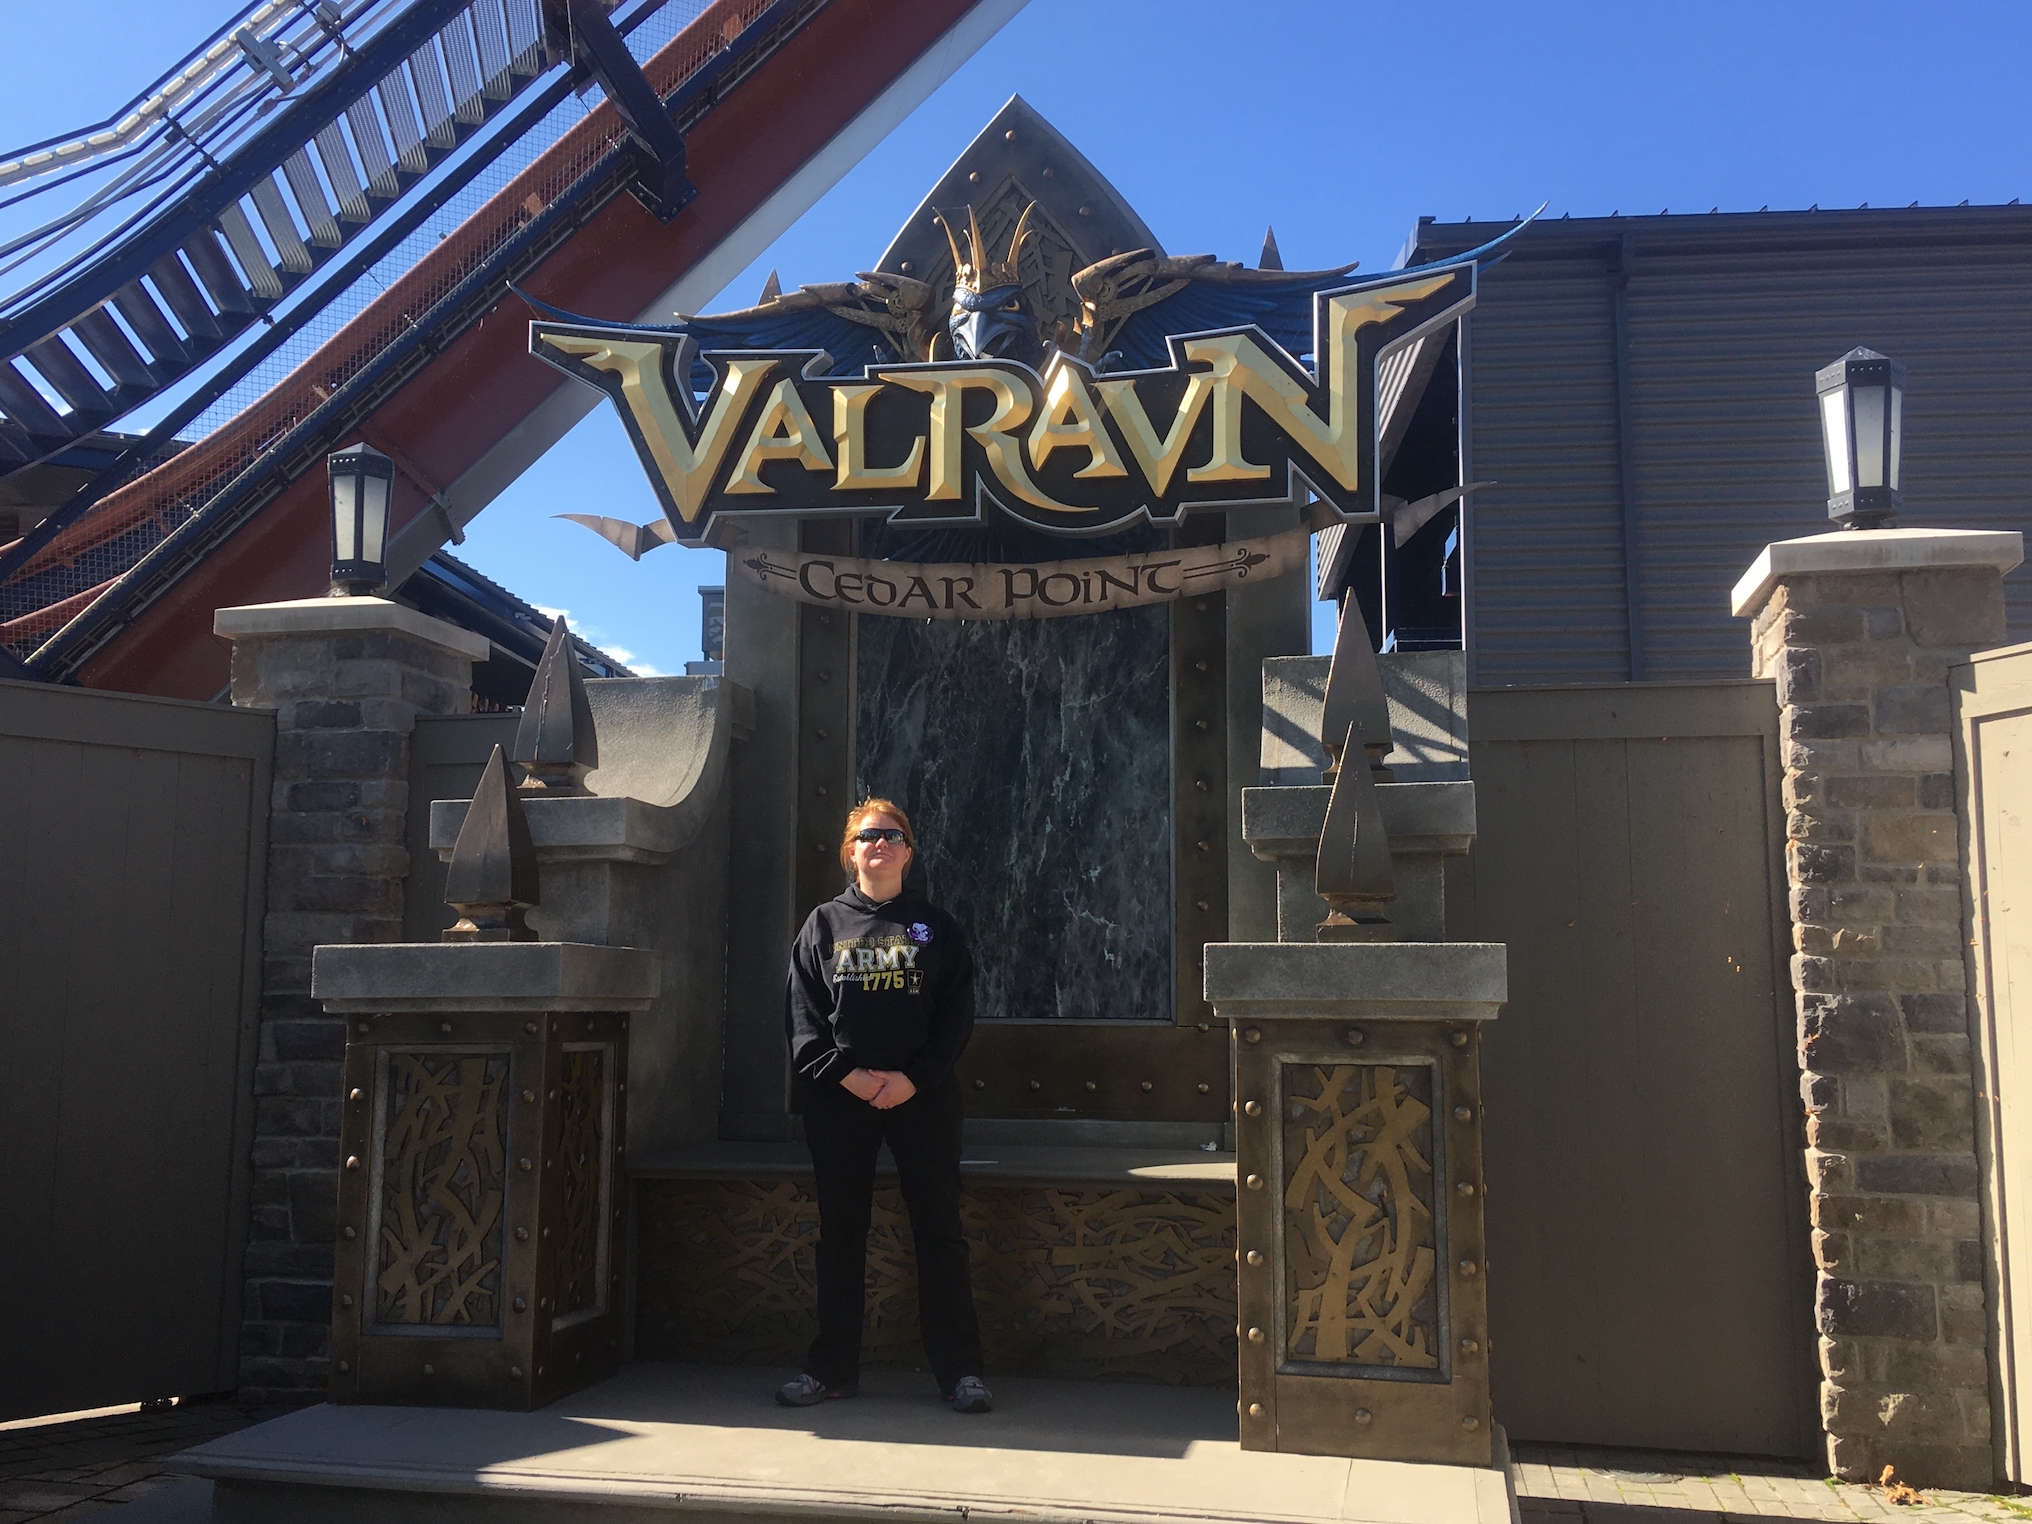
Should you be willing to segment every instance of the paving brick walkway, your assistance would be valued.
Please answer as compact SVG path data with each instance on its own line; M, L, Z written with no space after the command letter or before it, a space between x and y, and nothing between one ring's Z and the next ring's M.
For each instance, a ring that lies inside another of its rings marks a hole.
M1807 1466L1764 1460L1519 1444L1513 1454L1523 1524L1711 1524L1721 1520L1774 1519L1915 1523L1976 1520L1988 1524L2025 1524L2032 1519L2032 1499L1927 1490L1924 1504L1892 1504L1881 1489L1832 1481Z
M23 1524L30 1520L70 1521L111 1512L177 1480L166 1468L165 1459L181 1450L287 1412L287 1407L243 1405L229 1400L183 1403L161 1412L143 1412L132 1406L0 1424L0 1524ZM115 1512L106 1524L119 1524Z

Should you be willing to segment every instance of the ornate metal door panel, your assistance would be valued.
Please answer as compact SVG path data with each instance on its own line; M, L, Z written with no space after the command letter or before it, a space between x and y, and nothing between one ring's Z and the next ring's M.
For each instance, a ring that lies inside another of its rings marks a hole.
M376 1054L366 1262L367 1283L361 1290L369 1332L385 1336L409 1332L499 1338L502 1318L503 1215L510 1122L511 1054L506 1048L468 1050L383 1048Z
M1279 1062L1281 1178L1284 1182L1284 1230L1275 1241L1280 1260L1282 1343L1277 1355L1280 1373L1355 1375L1370 1379L1448 1379L1446 1279L1437 1274L1437 1253L1445 1242L1446 1197L1433 1186L1446 1170L1432 1113L1439 1086L1435 1065L1427 1058L1401 1063Z
M333 1335L332 1400L513 1408L541 1405L610 1371L620 1360L621 1327L618 1259L628 1017L614 1013L412 1012L349 1016Z
M1421 1020L1385 1011L1363 1020L1267 1019L1236 1025L1233 1052L1238 1113L1241 1439L1244 1448L1488 1465L1492 1446L1481 1178L1480 1021Z

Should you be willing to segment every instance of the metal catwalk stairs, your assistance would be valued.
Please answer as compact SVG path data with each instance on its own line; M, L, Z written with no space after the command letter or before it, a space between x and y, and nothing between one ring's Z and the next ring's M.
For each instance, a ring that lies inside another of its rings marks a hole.
M29 182L8 204L54 199L91 170L126 164L116 181L0 249L10 264L54 252L64 262L0 302L0 477L47 458L174 387L270 313L369 229L396 212L403 195L539 76L547 62L538 0L372 0L285 7L270 0L249 9L105 127L19 152L0 165L0 187ZM175 88L193 74L203 76L194 89Z
M0 277L26 280L0 303L0 494L31 505L22 535L0 532L0 645L44 679L68 675L34 666L46 638L92 606L349 375L401 346L442 348L457 330L427 332L429 300L414 300L402 323L350 356L331 356L322 379L298 377L300 396L221 453L218 428L177 467L182 477L140 510L98 513L101 502L187 448L176 432L225 401L248 397L255 371L307 326L391 288L405 243L519 143L543 145L561 102L596 85L639 94L637 115L666 136L649 156L657 190L682 177L682 139L639 74L623 38L666 7L680 30L699 10L697 0L631 0L609 18L598 0L259 0L107 123L0 159L0 214L44 214L41 224L0 243ZM425 253L423 265L470 257L471 222ZM147 432L118 434L107 426L143 409ZM97 458L83 483L57 490L67 468ZM83 197L54 216L37 210L69 196Z

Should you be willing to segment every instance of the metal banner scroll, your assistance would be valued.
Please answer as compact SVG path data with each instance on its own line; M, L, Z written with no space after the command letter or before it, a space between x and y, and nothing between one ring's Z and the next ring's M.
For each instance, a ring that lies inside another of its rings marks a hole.
M728 574L795 601L885 615L941 619L998 620L1059 617L1155 604L1278 577L1306 566L1308 531L1296 529L1262 539L1119 556L1026 563L906 563L780 551L735 552L729 556Z

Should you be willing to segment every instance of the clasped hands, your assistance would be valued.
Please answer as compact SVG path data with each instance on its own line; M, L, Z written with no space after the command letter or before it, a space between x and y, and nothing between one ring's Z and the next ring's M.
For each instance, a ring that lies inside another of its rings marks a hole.
M914 1083L900 1071L854 1068L839 1083L852 1094L879 1110L891 1109L909 1100L917 1092Z

